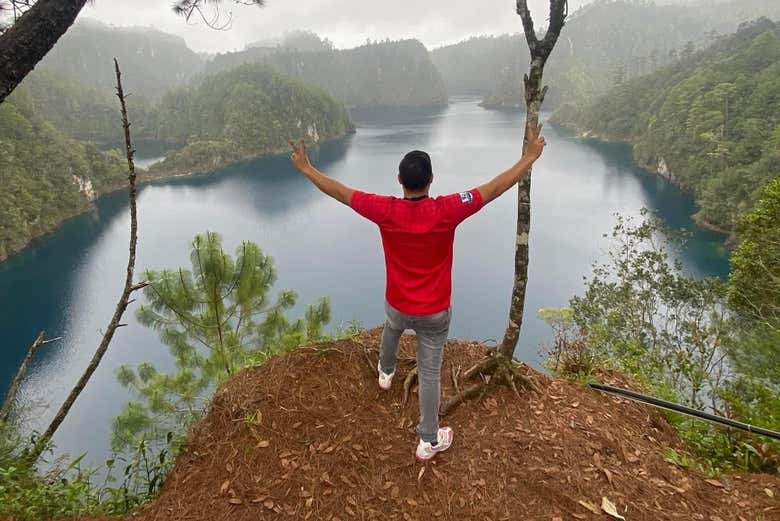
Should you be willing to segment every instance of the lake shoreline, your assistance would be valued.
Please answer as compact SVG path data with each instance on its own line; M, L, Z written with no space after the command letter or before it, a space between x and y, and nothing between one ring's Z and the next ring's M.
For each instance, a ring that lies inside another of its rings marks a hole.
M630 146L633 161L643 170L652 175L658 176L687 193L692 194L691 190L677 179L668 169L662 157L658 165L652 165L636 157L634 150L634 143L629 139L605 135L588 129L584 129L569 122L564 122L557 118L551 118L551 123L560 127L573 131L578 139L593 140L604 143L623 144ZM723 236L724 243L730 250L736 246L736 239L733 231L724 228L701 217L700 213L696 212L690 216L695 224L703 229Z
M285 145L257 153L251 153L227 160L216 161L209 164L203 162L198 165L191 168L169 167L168 169L164 169L165 160L159 162L152 165L144 171L148 174L143 180L144 183L152 183L155 181L168 179L201 175L207 175L221 169L247 161L255 160L260 158L283 154L289 152L289 145ZM344 139L356 133L354 125L351 130L343 135L333 137L321 140L313 145L318 146L330 143ZM163 170L158 173L159 168Z
M244 162L282 154L289 148L285 147L276 147L276 148L254 154L247 154L236 159L217 162L215 166L203 164L201 166L190 169L180 169L172 168L164 170L151 170L155 166L164 164L164 160L147 168L136 168L138 187L149 184L179 178L210 175L219 170ZM0 264L21 254L40 240L44 240L58 231L68 221L96 210L96 201L102 197L128 189L126 179L121 183L116 184L95 193L95 197L87 202L83 207L77 209L65 216L50 228L36 233L22 241L20 245L6 252L0 252ZM355 134L356 130L353 126L351 131L343 135L322 140L315 144L317 146L341 140Z
M210 175L216 171L243 162L281 154L286 151L288 147L276 147L276 148L223 161L219 161L208 164L204 162L192 168L163 168L164 160L145 169L137 167L138 179L138 186L179 178ZM31 236L20 246L9 252L0 252L0 264L22 253L39 240L43 240L59 230L66 222L95 210L95 202L102 197L126 189L128 185L124 182L97 193L94 199L80 209L66 216L50 229L42 231ZM604 135L563 122L552 119L550 123L574 132L577 138L608 143L618 143L632 146L632 157L636 164L649 174L659 176L686 192L691 192L671 175L667 175L657 166L649 165L635 157L631 141ZM727 248L734 249L735 239L733 232L726 230L694 213L691 218L699 228L722 235ZM355 126L344 135L321 140L317 145L325 144L343 139L355 134L357 130ZM486 110L500 110L500 109L484 107L481 102L479 105ZM505 111L509 107L502 107Z
M317 190L289 164L289 152L246 162L204 175L157 166L154 180L144 170L139 199L139 244L137 270L191 268L191 238L207 229L221 234L226 252L234 252L245 240L257 244L272 261L277 278L269 289L269 303L284 290L296 291L298 298L288 318L305 317L306 305L328 295L333 312L331 327L349 323L375 324L382 320L385 283L381 238L375 226ZM551 125L546 134L555 152L542 158L536 186L534 233L523 331L516 356L533 367L542 367L538 348L552 341L549 326L535 314L538 309L561 306L583 290L582 279L609 248L604 233L614 227L614 211L637 214L643 206L653 209L673 229L690 229L693 236L679 257L685 271L697 277L727 276L727 254L719 237L694 225L688 216L695 212L690 196L640 170L624 146L599 146L571 138L571 133ZM70 222L0 268L0 307L9 311L0 317L7 346L0 367L1 382L8 386L33 337L42 329L63 339L56 349L42 351L21 393L25 401L52 407L29 421L31 431L42 426L58 404L53 402L80 376L105 325L105 310L112 310L127 258L128 220L126 178L119 171L111 183L122 191L96 201L97 210ZM471 100L454 104L446 111L371 111L360 115L357 134L311 150L315 164L343 183L373 193L397 193L396 165L404 152L418 148L430 150L440 173L434 190L444 195L484 183L488 172L499 172L517 155L517 140L522 124L522 113L484 110ZM459 227L453 253L453 302L456 310L451 333L452 338L495 338L506 329L506 303L510 300L517 201L508 193ZM111 457L110 422L135 395L115 380L115 367L149 362L162 371L174 370L170 352L157 331L140 324L133 307L125 316L126 326L115 336L108 354L56 437L57 453L88 454L83 463L94 466ZM172 166L184 167L239 154L237 147L194 148ZM139 159L164 156L165 151L139 146ZM175 174L190 174L189 178L164 180Z

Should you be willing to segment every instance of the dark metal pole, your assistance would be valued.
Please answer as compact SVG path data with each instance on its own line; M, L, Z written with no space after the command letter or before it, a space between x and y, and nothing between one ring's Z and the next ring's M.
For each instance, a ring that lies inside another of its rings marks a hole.
M592 383L588 385L593 389L615 395L621 396L638 402L648 404L660 408L698 418L709 422L739 429L750 433L768 437L773 439L780 440L780 433L734 420L663 400L631 391L597 383Z

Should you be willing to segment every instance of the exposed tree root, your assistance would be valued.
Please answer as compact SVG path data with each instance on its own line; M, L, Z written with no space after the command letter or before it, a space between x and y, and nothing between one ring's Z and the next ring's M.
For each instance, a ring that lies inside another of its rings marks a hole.
M464 373L463 378L464 381L471 381L484 374L492 374L496 370L498 363L497 357L494 350L490 350L487 354L486 358L481 361L470 368Z
M514 391L516 395L520 396L519 387L539 393L539 388L533 380L520 372L513 362L494 351L490 351L485 359L465 372L462 381L467 382L479 379L481 380L461 390L454 375L453 382L455 389L455 395L445 400L440 410L440 415L444 416L452 412L455 408L466 400L479 399L498 385L507 385Z
M489 348L485 358L461 374L460 368L451 367L451 377L455 394L444 401L440 409L440 416L447 415L464 401L480 398L489 392L498 385L505 385L511 388L520 397L520 388L533 391L539 392L538 387L534 381L519 370L510 359L503 356L497 348ZM404 379L402 405L407 406L413 385L418 378L418 370L415 357L399 357L398 365L405 364L414 365ZM354 342L361 346L363 354L364 366L372 378L377 376L377 360L379 355L378 350L371 348L355 337Z
M440 416L444 416L448 414L464 401L474 399L481 398L486 393L487 393L492 383L483 381L469 386L462 391L445 401L440 409Z
M452 381L453 387L456 394L460 393L459 377L460 375L460 366L456 366L453 364L451 364L451 369L450 374Z
M366 361L367 367L372 377L377 375L377 368L376 364L372 360L371 354L372 355L374 351L369 348L359 340L355 340L357 344L361 345L364 356L364 360Z
M362 348L363 358L366 363L365 368L366 366L372 378L377 376L377 363L379 355L379 350L371 348L357 338L351 339ZM399 356L397 360L398 366L405 364L410 366L414 365L413 372L416 377L416 357ZM408 374L406 378L410 378Z

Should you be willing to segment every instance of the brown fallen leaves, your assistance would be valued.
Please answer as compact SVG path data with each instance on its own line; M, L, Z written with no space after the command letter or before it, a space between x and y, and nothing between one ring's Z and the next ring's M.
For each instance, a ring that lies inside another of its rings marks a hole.
M601 507L604 512L610 516L617 519L625 520L625 517L619 514L615 505L615 504L610 501L607 497L603 497Z
M193 430L187 450L180 456L158 499L132 516L129 521L175 520L244 521L281 520L477 520L536 519L549 521L623 519L634 521L692 520L697 521L780 519L780 508L776 496L780 480L766 476L726 476L714 481L672 465L663 458L664 447L681 448L679 439L660 414L641 405L595 393L578 384L537 375L540 393L517 396L502 387L482 401L463 404L444 423L455 428L454 446L425 466L414 460L417 405L414 392L404 407L400 386L381 394L360 344L347 340L300 350L272 359L263 366L242 371L219 388L207 417ZM464 371L483 356L483 347L475 343L449 342L442 380L445 394L453 391L449 370ZM379 331L370 331L359 339L362 345L378 347ZM402 356L413 357L413 338L403 337ZM399 365L399 383L409 366Z

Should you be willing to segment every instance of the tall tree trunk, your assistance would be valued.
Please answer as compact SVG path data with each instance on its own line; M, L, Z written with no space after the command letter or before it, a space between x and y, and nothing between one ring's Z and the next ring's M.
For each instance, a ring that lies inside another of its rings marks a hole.
M518 183L518 212L516 236L515 269L508 324L502 343L494 350L490 350L483 360L465 372L463 376L464 382L473 381L478 382L459 391L442 404L440 415L446 415L466 400L479 398L491 387L501 384L510 386L519 396L518 385L531 390L539 390L531 377L526 376L512 364L513 354L519 338L522 323L528 275L529 253L531 172ZM526 121L526 134L529 127L534 128L538 126L540 110L548 87L542 87L542 82L544 67L557 41L566 19L568 7L567 0L550 0L549 28L541 41L537 38L526 0L517 0L517 13L521 16L526 38L531 55L530 71L524 78L525 97L527 110ZM483 378L489 374L491 379Z
M527 111L525 128L534 128L538 125L540 110L548 87L542 87L544 67L557 41L564 24L568 9L567 0L550 0L550 9L549 26L543 40L538 40L532 19L526 0L517 0L517 12L521 17L527 42L531 56L530 69L524 78L525 98ZM530 172L518 183L518 211L516 237L515 264L513 287L509 313L509 321L502 341L499 347L499 353L506 359L512 359L519 338L522 325L528 276L530 227L531 223L531 177Z
M31 451L30 458L32 462L36 461L47 446L99 365L106 352L116 330L124 325L120 323L122 317L129 304L132 302L130 298L132 293L148 285L148 281L134 285L133 280L135 266L137 239L136 180L136 176L133 157L134 151L130 134L130 124L128 118L124 93L121 82L121 73L116 59L114 59L117 83L117 96L120 102L128 166L130 225L129 254L124 287L115 309L114 314L96 351L84 372L69 394L46 430L41 436Z
M13 24L10 28L0 35L0 104L5 99L49 51L73 23L87 0L39 0Z

